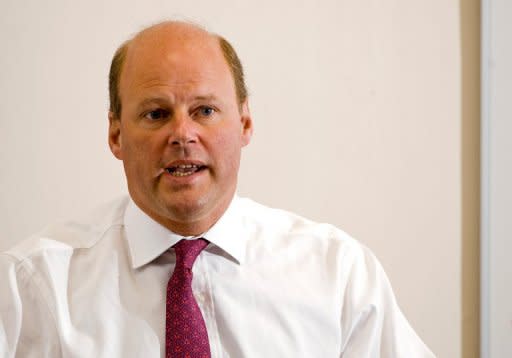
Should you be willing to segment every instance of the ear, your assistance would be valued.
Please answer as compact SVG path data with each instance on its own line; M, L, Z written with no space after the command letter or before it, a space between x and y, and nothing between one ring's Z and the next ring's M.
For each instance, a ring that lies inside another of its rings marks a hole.
M253 131L253 124L249 109L248 100L246 99L242 105L241 112L241 121L242 127L241 125L242 134L241 132L242 140L242 146L245 146L249 144L252 137Z
M109 121L109 125L108 140L110 149L113 154L117 159L121 160L123 159L122 154L122 141L120 125L120 119L116 117L112 111L109 111L108 116Z

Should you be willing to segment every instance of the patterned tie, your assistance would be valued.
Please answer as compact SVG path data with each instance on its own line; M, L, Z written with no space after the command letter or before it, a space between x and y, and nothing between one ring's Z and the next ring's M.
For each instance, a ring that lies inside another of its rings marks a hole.
M173 273L168 283L167 290L166 319L166 358L211 358L207 331L204 320L193 294L191 285L192 281L192 267L198 255L208 244L207 240L201 239L195 240L182 240L173 246L176 253L176 265Z

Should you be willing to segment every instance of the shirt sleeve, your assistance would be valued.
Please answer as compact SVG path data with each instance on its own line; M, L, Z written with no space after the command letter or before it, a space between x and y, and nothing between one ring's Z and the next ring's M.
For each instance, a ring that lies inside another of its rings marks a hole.
M432 353L417 335L408 322L398 306L389 281L382 267L376 258L368 249L361 247L352 258L351 267L349 271L342 312L342 350L341 357L346 358L378 357L383 358L428 358L435 357Z
M37 278L29 270L30 264L24 261L20 262L9 254L0 254L0 357L6 358L17 357L61 357L54 318L49 309L46 299L38 287Z

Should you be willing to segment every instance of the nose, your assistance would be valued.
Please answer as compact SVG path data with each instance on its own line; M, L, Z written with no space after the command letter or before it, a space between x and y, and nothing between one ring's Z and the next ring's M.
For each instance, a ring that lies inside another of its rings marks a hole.
M170 124L169 133L168 143L173 146L182 146L197 143L197 125L190 116L186 113L176 113L169 123Z

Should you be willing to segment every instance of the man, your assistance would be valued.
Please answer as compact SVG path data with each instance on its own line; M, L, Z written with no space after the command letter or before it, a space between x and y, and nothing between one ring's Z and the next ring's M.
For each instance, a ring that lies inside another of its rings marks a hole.
M253 130L241 65L231 45L221 38L195 26L179 22L165 22L146 29L124 44L114 55L110 76L109 145L115 157L123 161L130 197L108 205L85 220L51 227L1 255L0 352L3 357L330 357L429 357L433 356L410 327L398 307L385 273L372 254L344 233L330 225L314 223L287 212L268 208L235 195L241 150L250 141Z

